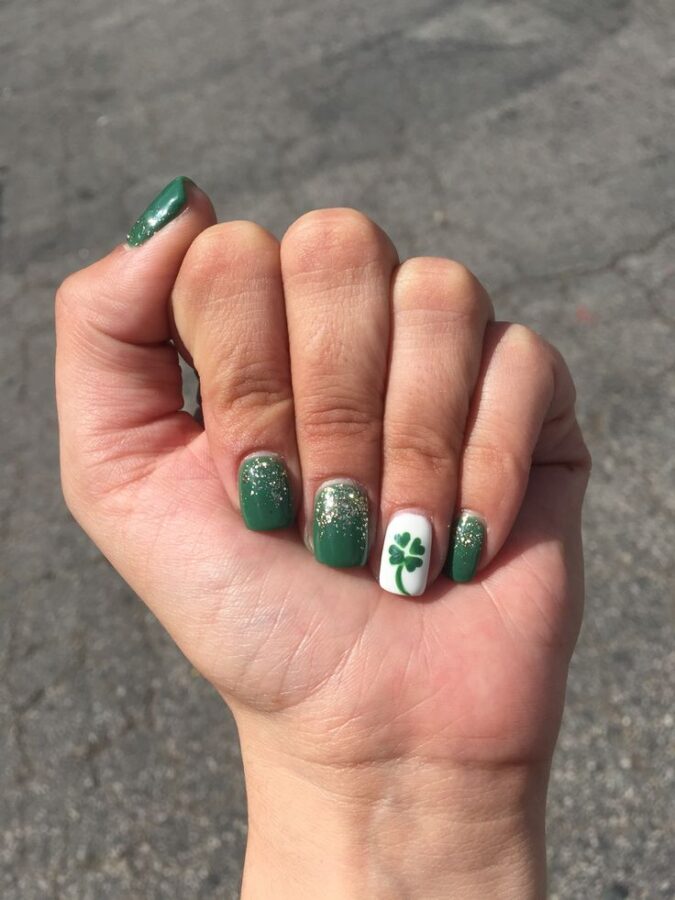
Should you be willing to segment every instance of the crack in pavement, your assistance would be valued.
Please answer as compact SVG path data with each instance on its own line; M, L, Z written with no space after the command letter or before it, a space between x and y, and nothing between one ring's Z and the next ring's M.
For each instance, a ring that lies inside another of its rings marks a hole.
M625 260L631 257L645 257L658 248L660 244L675 234L675 225L671 224L650 237L646 243L638 247L634 247L621 250L604 263L595 266L583 267L571 267L557 271L532 275L526 275L498 285L493 291L495 295L506 293L526 285L559 281L563 282L610 273L617 270ZM623 273L627 279L633 280L629 273ZM643 282L634 282L644 287Z

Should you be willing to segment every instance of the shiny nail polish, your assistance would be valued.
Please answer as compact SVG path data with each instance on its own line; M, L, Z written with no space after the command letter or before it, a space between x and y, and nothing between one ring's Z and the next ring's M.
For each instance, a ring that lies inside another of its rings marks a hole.
M176 217L187 206L187 186L191 181L180 175L169 183L155 198L139 217L131 228L127 236L127 242L131 247L136 247L144 243Z
M423 594L427 584L432 536L432 528L429 519L417 513L403 511L394 515L390 521L385 534L380 567L379 584L385 590L395 594L410 596L418 596Z
M475 576L485 537L485 524L481 517L464 510L460 514L454 523L450 539L450 545L444 568L444 573L455 582L468 582Z
M319 562L335 568L345 568L365 565L368 553L369 523L368 497L365 491L351 480L329 482L323 485L316 494L314 508L313 537L314 555Z
M266 454L262 453L249 456L240 465L238 481L240 508L246 526L253 531L264 531L282 529L290 526L294 519L292 497L289 478L283 462L277 454Z

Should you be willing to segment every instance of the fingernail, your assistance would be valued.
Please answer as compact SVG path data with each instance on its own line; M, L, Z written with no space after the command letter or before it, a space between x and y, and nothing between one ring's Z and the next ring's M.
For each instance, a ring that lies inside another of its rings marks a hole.
M133 247L141 245L176 217L187 205L187 185L190 180L180 175L169 183L155 198L139 217L131 228L127 236L127 243Z
M275 454L260 453L249 456L241 463L238 480L240 505L242 516L247 527L254 531L264 531L281 529L290 526L293 521L293 505L289 478L285 467L280 457Z
M390 521L386 531L381 560L379 579L380 586L385 590L395 594L410 596L420 596L424 591L427 584L432 536L431 522L419 513L401 512L394 515Z
M367 493L355 483L347 480L330 482L322 486L316 494L314 508L313 539L315 557L319 562L335 568L345 568L365 565L368 553L369 523L368 502Z
M485 525L483 520L478 516L463 510L454 523L450 540L450 546L443 573L456 582L469 582L475 574L477 568L485 537Z

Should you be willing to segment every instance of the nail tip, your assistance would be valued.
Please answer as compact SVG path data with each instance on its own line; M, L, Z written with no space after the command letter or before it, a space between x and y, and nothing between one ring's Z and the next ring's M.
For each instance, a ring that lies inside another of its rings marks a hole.
M248 530L256 534L273 534L280 531L286 530L289 526L285 525L271 525L269 526L260 527L252 526L247 526Z
M381 589L390 595L398 597L417 598L423 595L426 591L426 587L422 590L411 591L406 593L403 593L396 589L390 587L381 583L379 585Z
M143 244L152 235L143 236L134 232L135 225L126 236L126 242L128 246L133 247L137 247Z
M186 208L188 200L186 186L195 183L183 175L174 178L156 195L133 224L126 236L127 243L131 248L140 246L180 214Z
M367 494L357 483L347 479L335 479L322 485L316 492L314 506L313 536L314 554L317 561L332 568L345 569L364 567L368 557L369 510Z
M461 510L453 524L451 538L451 543L443 571L446 576L455 583L464 584L472 581L477 571L485 540L486 528L485 520L479 514L466 510Z
M330 568L341 569L359 569L364 567L367 562L367 555L364 557L362 556L357 559L352 557L347 557L339 558L331 553L323 553L315 548L314 553L314 557L317 562Z
M319 564L332 569L344 570L363 568L363 564L350 562L346 563L324 560L326 559L321 559L315 556L315 558Z
M280 531L287 529L292 526L294 520L281 521L278 523L269 523L261 524L247 521L244 517L244 524L249 531L257 533L264 533Z

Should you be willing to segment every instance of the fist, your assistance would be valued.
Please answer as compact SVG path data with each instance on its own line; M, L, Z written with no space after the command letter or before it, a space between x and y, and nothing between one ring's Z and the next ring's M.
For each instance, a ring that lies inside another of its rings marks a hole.
M346 208L312 211L293 223L280 242L258 225L241 220L216 225L211 203L192 183L180 178L166 189L131 231L128 244L64 282L57 300L57 375L63 487L70 509L118 570L155 612L194 664L215 684L243 723L247 712L293 710L302 726L277 732L283 750L303 735L295 755L352 764L389 748L483 762L549 757L557 731L567 664L578 629L583 588L579 517L590 462L575 418L573 381L557 350L524 326L495 321L491 300L475 277L459 263L433 257L399 261L389 238L363 214ZM179 353L199 372L204 418L184 412Z
M177 332L200 375L204 423L215 465L229 500L251 530L287 530L284 539L295 540L296 514L301 538L320 563L340 569L370 565L385 591L418 596L442 573L456 581L466 582L495 559L507 538L523 500L532 465L574 460L582 453L573 418L573 384L556 351L523 326L495 322L490 298L468 269L447 259L417 258L399 264L392 242L368 218L351 209L309 212L292 225L280 245L270 233L249 222L232 222L208 228L191 244L171 294Z

